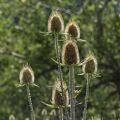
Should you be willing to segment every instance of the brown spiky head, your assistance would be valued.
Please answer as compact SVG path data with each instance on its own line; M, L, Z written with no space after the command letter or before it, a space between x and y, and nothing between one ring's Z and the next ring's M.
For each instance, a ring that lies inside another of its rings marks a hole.
M86 58L85 63L83 65L83 72L86 73L92 73L90 74L95 73L97 72L97 61L94 55L88 55Z
M63 105L68 106L69 102L69 99L67 87L65 83L63 81L63 90L64 100L62 96L61 82L60 81L56 81L53 88L52 97L52 103L57 106L65 106Z
M20 83L23 84L29 84L34 83L34 73L32 69L29 65L25 65L20 72L20 77L19 75L20 81Z
M79 62L79 53L77 45L73 40L68 40L64 43L62 53L62 60L63 64L71 65L72 64L78 64Z
M66 35L67 33L66 38L70 37L75 38L79 38L80 36L80 31L79 27L76 22L75 22L72 20L70 20L70 21L67 25L65 29L65 31Z
M55 33L63 32L64 28L64 22L62 17L60 13L56 11L53 11L50 16L48 22L48 31L51 32L57 32Z

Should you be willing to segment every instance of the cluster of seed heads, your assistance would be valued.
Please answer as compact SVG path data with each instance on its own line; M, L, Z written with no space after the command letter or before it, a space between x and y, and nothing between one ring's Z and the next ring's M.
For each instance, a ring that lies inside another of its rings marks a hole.
M48 22L48 31L50 32L61 33L65 33L65 35L66 40L63 45L62 52L62 63L67 65L78 64L80 63L80 60L78 47L75 40L80 38L80 29L76 22L72 20L70 20L66 26L65 31L65 32L64 31L64 22L62 17L60 13L56 11L53 11L50 16ZM69 97L67 87L64 81L63 84L63 96L62 95L61 82L57 80L54 85L52 93L52 104L53 104L59 107L60 106L68 106L69 104ZM34 73L32 69L29 65L25 65L20 72L20 83L23 84L30 84L34 83ZM96 73L97 71L97 61L94 55L91 55L87 56L84 62L83 67L83 72L86 73ZM63 97L65 98L63 100L62 96Z

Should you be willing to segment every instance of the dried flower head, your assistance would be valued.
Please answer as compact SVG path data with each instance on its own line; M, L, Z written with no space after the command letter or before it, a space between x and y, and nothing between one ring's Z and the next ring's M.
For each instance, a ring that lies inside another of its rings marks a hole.
M71 65L72 64L78 64L79 62L79 53L77 45L74 41L70 40L67 40L63 46L62 55L62 62L65 64Z
M84 64L83 65L83 72L86 73L96 73L97 71L97 61L94 55L90 54L92 55L89 55L87 56Z
M41 113L42 116L47 116L48 113L46 109L44 108Z
M14 115L10 115L9 118L9 120L15 120L15 116Z
M69 103L69 99L67 87L65 83L63 81L63 95L65 96L62 97L62 96L61 82L60 81L56 81L53 88L52 97L52 103L57 106L61 106L66 105L67 107ZM65 97L64 98L64 99L62 98Z
M20 77L19 75L20 81L20 83L23 84L29 84L34 83L34 73L31 67L27 65L25 65L20 72Z
M72 20L70 20L70 21L67 25L65 29L65 33L67 34L66 37L67 39L70 35L70 37L75 38L79 38L80 36L80 31L79 27L76 22L75 22Z
M52 116L56 116L57 114L55 109L51 110L51 111L49 115Z
M21 0L22 3L26 3L28 1L24 0Z
M63 32L64 28L64 22L62 17L60 13L56 11L53 11L50 16L48 22L48 31L51 32L57 32L55 33Z

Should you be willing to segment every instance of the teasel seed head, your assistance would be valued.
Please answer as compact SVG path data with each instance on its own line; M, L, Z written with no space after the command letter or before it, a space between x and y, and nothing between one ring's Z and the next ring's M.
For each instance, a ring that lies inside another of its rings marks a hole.
M52 116L56 116L57 114L55 109L52 109L49 115Z
M48 113L46 109L44 108L41 112L42 117L43 116L47 116Z
M48 22L48 31L51 32L56 32L57 33L65 31L64 30L64 23L63 19L61 15L58 11L53 11L50 16Z
M10 115L9 118L9 120L15 120L15 116L14 115Z
M62 60L63 64L71 65L72 64L78 64L80 60L79 56L79 52L78 47L76 43L77 42L75 42L72 40L66 40L66 41L63 46L62 53Z
M83 65L83 72L86 73L92 73L90 74L95 73L97 72L97 60L93 54L89 54L86 58L85 63Z
M65 83L63 81L63 95L64 95L62 98L62 91L61 86L61 82L57 80L54 85L52 93L52 104L53 104L59 107L60 106L65 106L63 105L68 106L69 104L69 97L67 87ZM63 98L64 98L64 99L63 100Z
M29 65L25 65L20 72L20 77L19 75L20 80L20 84L30 84L34 83L34 73L32 69Z
M76 22L72 20L70 20L65 29L65 30L66 35L67 33L66 38L72 37L73 38L79 38L80 36L80 29Z
M22 3L26 3L28 1L24 0L21 0Z

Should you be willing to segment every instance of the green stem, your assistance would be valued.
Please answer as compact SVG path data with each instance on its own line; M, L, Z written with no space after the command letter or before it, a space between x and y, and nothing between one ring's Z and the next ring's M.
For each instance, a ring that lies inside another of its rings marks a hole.
M63 120L63 108L61 107L59 107L59 120Z
M70 102L70 120L75 120L75 99L74 95L75 87L75 76L74 69L74 65L70 65L69 68L69 88Z
M32 103L30 90L29 85L26 85L27 93L29 103L31 114L31 120L35 120L35 116Z
M89 74L87 74L85 75L86 79L86 83L87 81L86 86L86 90L85 101L83 114L83 120L86 120L87 109L87 105L89 93Z
M55 37L55 44L56 56L58 64L58 78L61 82L61 85L62 95L63 97L63 79L61 67L60 62L60 52L58 40L58 34L56 32Z
M63 101L65 101L63 87L63 77L61 68L60 59L61 53L60 55L60 50L58 40L58 33L56 33L54 34L55 42L55 46L56 56L58 64L58 79L60 80L61 84L62 98ZM67 112L66 104L65 106L66 120L68 120L68 110Z

